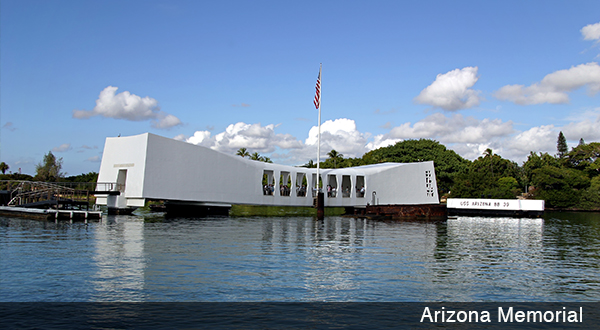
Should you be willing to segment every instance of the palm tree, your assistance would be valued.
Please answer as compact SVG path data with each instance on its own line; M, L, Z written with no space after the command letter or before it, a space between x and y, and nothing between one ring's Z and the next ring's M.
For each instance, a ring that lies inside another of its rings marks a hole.
M316 166L313 161L312 159L310 160L309 160L307 164L302 165L302 167L311 168L315 168Z
M5 174L6 170L10 169L9 168L9 167L5 162L1 162L0 165L0 171L3 173L1 174Z
M240 156L244 158L248 156L250 156L250 154L247 150L246 148L241 148L237 151L236 155Z
M493 179L493 156L494 156L493 152L491 148L487 148L483 153L485 157L490 157L491 175Z
M328 157L334 161L334 168L337 168L337 160L342 160L343 158L343 154L337 152L337 151L333 149L326 155L330 156Z
M250 157L251 160L260 161L261 159L261 157L259 153L257 152L255 152L251 154Z

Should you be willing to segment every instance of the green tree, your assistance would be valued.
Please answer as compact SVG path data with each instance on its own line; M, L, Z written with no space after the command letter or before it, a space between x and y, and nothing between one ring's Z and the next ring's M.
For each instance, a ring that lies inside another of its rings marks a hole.
M310 160L305 164L300 167L311 168L316 168L316 165L312 159Z
M554 157L547 153L542 153L538 154L530 151L527 161L523 165L523 171L525 176L526 184L531 184L532 181L533 171L540 168L544 166L549 166L560 167L562 166L560 161Z
M558 154L556 155L560 158L563 158L567 153L568 152L568 148L565 136L563 135L562 131L560 131L557 141L557 148Z
M448 149L443 145L436 141L428 139L420 139L418 140L407 140L385 147L370 151L363 155L362 160L363 163L358 165L363 165L387 162L409 163L414 162L433 161L435 166L435 171L438 189L442 193L448 193L453 188L455 176L466 170L470 163L470 161L463 158L453 151Z
M548 207L559 208L567 208L577 206L584 190L590 186L590 179L581 171L570 168L563 168L547 165L533 171L532 176L532 183L535 187L534 195L536 198L545 200Z
M262 156L257 152L255 152L251 154L250 157L251 160L259 161L268 163L272 163L272 161L269 157L263 156Z
M35 180L49 182L54 182L59 180L65 176L65 173L61 172L63 160L62 158L57 159L50 150L50 152L44 156L43 161L36 166L36 173Z
M1 170L2 174L6 174L5 173L9 168L9 164L8 166L5 162L1 162L0 165L0 172Z
M329 156L329 160L330 160L334 163L333 168L337 168L337 162L343 160L343 154L339 153L334 149L332 149L327 155Z
M567 163L570 167L585 171L588 176L593 177L600 174L600 143L596 142L593 142L588 144L579 145L569 152L565 157L567 159Z
M517 180L513 177L503 177L497 180L498 187L504 197L502 198L513 198L521 193L521 187L519 184L518 180Z
M490 166L492 177L493 175L493 158L494 154L491 148L487 148L483 154L484 154L484 156L490 159Z
M600 211L600 176L596 176L590 180L590 187L582 193L581 199L579 205L582 209Z
M89 172L89 173L77 175L78 176L70 176L65 178L65 181L70 182L81 182L85 183L90 182L97 182L98 177L98 173L96 172Z
M511 199L516 197L520 192L523 185L524 178L521 168L514 162L503 158L488 149L483 155L469 165L466 171L462 172L456 176L451 195L456 198L496 198Z
M244 158L250 156L250 154L247 150L246 148L241 148L237 151L236 155L240 156Z
M261 157L259 153L257 152L255 152L251 154L250 157L251 160L260 161L261 159Z

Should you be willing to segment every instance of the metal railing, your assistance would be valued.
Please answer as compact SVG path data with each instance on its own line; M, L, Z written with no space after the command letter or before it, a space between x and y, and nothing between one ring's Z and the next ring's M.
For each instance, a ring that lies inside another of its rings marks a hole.
M90 195L113 192L123 192L125 187L121 184L114 182L44 182L32 181L10 180L0 180L0 190L6 191L5 195L9 198L6 204L15 206L36 203L52 201L56 204L56 209L61 204L72 203L89 203Z

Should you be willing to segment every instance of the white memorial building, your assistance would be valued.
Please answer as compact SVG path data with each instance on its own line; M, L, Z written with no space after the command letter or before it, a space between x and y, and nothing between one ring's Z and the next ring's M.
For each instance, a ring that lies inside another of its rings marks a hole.
M313 199L316 195L317 169L280 165L251 160L240 156L225 154L205 147L146 133L140 135L124 137L110 137L106 139L98 180L99 183L117 183L112 186L113 193L97 194L97 205L107 205L110 210L129 210L144 206L148 200L161 200L174 205L201 206L227 209L234 204L286 206L313 206ZM339 169L320 169L321 182L325 207L343 207L364 208L368 205L404 205L439 204L434 165L432 161L417 163L386 163Z

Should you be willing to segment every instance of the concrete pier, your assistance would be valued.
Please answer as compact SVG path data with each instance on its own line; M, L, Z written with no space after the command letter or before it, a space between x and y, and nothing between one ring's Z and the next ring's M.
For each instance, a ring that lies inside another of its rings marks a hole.
M70 210L63 210L41 209L5 206L0 206L0 216L9 216L40 220L57 221L62 221L66 220L72 222L79 222L98 221L102 220L102 211Z

